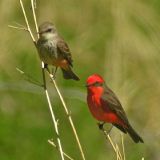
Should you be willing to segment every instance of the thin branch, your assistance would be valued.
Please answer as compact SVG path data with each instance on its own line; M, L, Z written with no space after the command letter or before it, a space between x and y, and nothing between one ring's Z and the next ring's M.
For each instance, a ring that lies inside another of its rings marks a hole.
M34 0L33 5L34 3L34 7L36 10L37 6L36 0Z
M125 154L124 141L123 134L121 132L121 140L122 148L123 156L123 160L127 159L126 158Z
M57 146L52 140L48 140L48 144L49 143L58 150L60 149L57 147ZM70 160L75 160L69 156L69 155L64 152L63 151L63 155Z
M32 11L35 25L36 29L36 33L37 33L39 39L38 28L37 21L35 11L36 1L35 0L31 0Z
M54 125L55 131L57 135L57 141L59 149L60 155L61 155L61 159L64 160L64 158L61 142L59 136L58 128L58 124L53 111L50 99L46 86L46 82L44 68L44 64L42 61L42 73L43 77L44 87L45 92L48 104L52 118L53 123ZM25 10L23 4L22 0L20 0L20 3L23 13L27 27L27 28L29 32L33 42L35 45L36 47L36 42L31 30L29 25ZM34 7L33 9L32 11L35 12L33 11L34 9Z
M28 31L28 29L24 27L20 27L11 25L8 25L8 27L20 30L23 30Z
M121 153L117 144L115 145L107 131L102 127L104 126L98 128L103 131L104 136L105 134L106 141L108 139L113 149L117 156L117 159L120 160L122 159L122 157Z
M48 92L46 88L46 83L44 69L44 64L42 61L42 72L44 84L44 88L45 92L49 107L52 117L52 118L55 128L57 135L57 140L62 160L64 160L63 153L60 140L59 137L58 129L57 124L57 122L54 116L54 115L51 104ZM77 133L75 128L71 117L65 103L61 94L57 86L55 81L53 79L52 77L52 79L58 94L61 100L64 107L66 113L69 119L69 121L73 130L73 132L75 136L77 142L81 153L82 159L85 160L84 154L78 137ZM23 12L24 17L27 27L26 31L27 30L29 32L33 42L34 42L34 43L36 47L36 41L33 35L29 25L25 10L23 4L22 0L20 0L20 4ZM36 18L34 5L35 1L31 0L33 16L36 28L37 33L38 31L38 27ZM20 29L22 29L22 27L17 27L13 26L13 28Z
M36 44L36 40L35 39L30 28L26 14L23 4L22 0L19 1L21 6L24 17L27 27L28 30L32 39L33 43Z
M62 160L64 160L64 157L62 147L61 142L59 137L58 124L53 111L50 99L46 86L45 72L44 69L44 64L42 61L42 71L44 86L44 88L47 100L49 108L52 118L53 123L54 125L55 131L57 135L57 141L61 157Z
M51 103L48 92L46 87L46 83L44 70L42 67L42 71L43 77L44 85L39 85L33 81L32 77L31 77L28 75L23 71L18 68L16 68L19 73L26 77L25 79L30 82L42 87L44 87L45 92L48 104L52 118L54 125L56 133L58 138L57 137L57 142L60 143L59 135L58 130L58 124L56 118L55 118ZM61 151L62 155L63 153L62 149L59 149L62 147L59 147L58 150Z
M14 22L17 26L25 28L25 26L17 22Z
M118 149L117 143L116 145L116 152L117 160L121 160L119 156Z
M50 77L50 78L52 81L59 96L65 111L69 121L72 129L73 131L73 133L77 142L81 155L82 159L85 160L85 158L82 148L78 135L76 130L72 119L71 114L68 110L68 109L62 95L57 85L55 80L54 79L53 75L47 70L47 72Z
M123 158L119 147L116 143L116 150L119 156L120 160L123 160Z
M34 79L29 75L25 73L25 72L18 68L15 69L23 76L25 80L33 84L38 86L42 87L45 85L43 85L38 81Z

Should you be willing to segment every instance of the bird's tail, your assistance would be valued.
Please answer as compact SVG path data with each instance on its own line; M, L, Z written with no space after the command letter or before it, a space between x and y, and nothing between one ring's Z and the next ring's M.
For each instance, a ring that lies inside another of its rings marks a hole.
M77 81L80 80L78 76L70 69L72 68L69 68L66 70L62 68L61 68L63 73L63 77L66 79L72 79Z
M126 129L126 130L135 143L140 143L138 142L144 143L143 139L141 138L131 126L130 124Z

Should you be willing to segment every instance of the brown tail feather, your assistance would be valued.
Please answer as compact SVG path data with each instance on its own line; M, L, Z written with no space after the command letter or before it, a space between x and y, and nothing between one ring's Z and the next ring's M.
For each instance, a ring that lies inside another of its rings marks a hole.
M140 143L138 142L144 143L143 139L139 136L133 128L129 125L127 129L126 127L126 129L128 133L131 137L135 143Z
M77 75L76 76L74 72L73 74L73 71L71 69L65 70L61 68L63 73L63 77L66 79L72 79L77 81L80 80L78 76Z

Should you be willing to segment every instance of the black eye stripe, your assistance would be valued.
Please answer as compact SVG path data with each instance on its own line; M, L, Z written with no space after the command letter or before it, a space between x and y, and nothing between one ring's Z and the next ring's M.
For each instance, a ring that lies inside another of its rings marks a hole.
M52 30L50 27L49 30L48 28L46 32L51 32Z
M95 86L104 86L102 85L104 84L100 83Z
M94 85L92 86L103 86L103 83L98 82L96 82L92 84Z
M96 82L94 83L93 83L86 85L86 87L95 86L95 87L102 86L105 84L103 82L99 83L101 82Z

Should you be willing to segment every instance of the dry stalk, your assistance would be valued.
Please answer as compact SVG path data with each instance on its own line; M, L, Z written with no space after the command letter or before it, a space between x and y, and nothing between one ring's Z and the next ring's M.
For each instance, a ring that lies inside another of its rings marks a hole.
M44 64L42 61L42 72L44 85L44 89L48 104L52 119L54 127L56 134L57 142L58 146L58 150L60 154L62 160L66 160L64 158L64 156L61 143L59 135L58 126L58 119L57 121L53 111L50 99L47 88L46 87L46 81L44 68ZM28 31L35 46L36 46L36 41L33 35L28 21L24 7L22 0L19 0L25 21L26 25L26 28L21 26L20 27L14 26L10 26L12 25L8 26L16 29L18 29ZM32 10L34 20L36 29L38 33L37 21L36 18L34 4L35 6L35 1L31 0ZM22 70L21 73L22 71L24 75L24 73Z
M105 130L103 126L99 127L99 129L103 131L104 136L105 134L106 141L108 139L117 157L117 160L123 160L122 155L117 144L114 144L114 143L107 131ZM98 123L98 125L99 125L99 124Z
M55 143L54 144L53 140L48 140L48 144L49 143L58 150L59 150L59 149ZM70 160L75 160L69 156L69 155L64 152L63 151L64 156Z
M73 133L77 142L81 155L82 159L85 160L85 158L82 148L78 135L76 130L72 119L71 114L68 109L65 102L63 97L57 85L55 80L54 79L53 75L47 70L47 72L50 77L50 78L52 81L59 96L65 111L68 118L70 124L73 131Z
M74 125L71 115L69 112L63 97L57 85L55 80L54 80L52 75L48 72L51 79L52 80L57 92L59 96L65 111L70 123L72 129L76 140L81 154L83 160L85 160L85 158L82 148L79 138ZM36 29L37 33L38 33L38 28L36 17L35 12L34 6L35 2L32 0L31 0L33 15ZM38 38L39 38L39 34L38 34Z
M61 143L59 138L58 125L55 117L54 114L50 100L48 92L46 86L45 71L44 67L44 63L42 61L42 71L44 86L44 88L46 96L50 111L54 125L55 130L57 135L57 142L59 147L60 155L61 153L61 158L64 159L63 154ZM75 127L70 114L68 110L64 100L55 81L52 77L52 76L49 72L50 77L52 80L57 92L59 96L65 111L70 123L75 137L81 154L83 160L85 160L85 157L81 146L80 141L77 134ZM36 46L36 41L33 35L30 27L29 24L24 7L22 0L20 0L20 3L21 7L24 17L26 24L27 27L23 27L22 25L18 24L15 26L9 25L9 27L20 30L24 30L29 32L30 35L35 46ZM36 16L35 11L35 3L37 3L33 0L31 0L32 11L34 20L35 26L37 32L38 33L38 28ZM37 85L38 84L33 81L30 81L30 79L26 79L32 83ZM38 35L37 33L37 35L39 39L39 33ZM20 71L24 73L23 71L19 70Z
M50 112L52 117L52 122L53 120L54 127L57 137L56 136L58 145L59 148L58 151L60 152L61 158L63 160L64 160L64 156L61 143L59 135L58 124L58 120L56 120L52 107L50 99L47 88L46 89L46 84L45 71L44 64L42 61L42 74L43 76L44 88L47 100Z
M122 148L123 156L123 160L127 159L126 158L125 154L124 141L123 134L121 132L121 140Z
M21 7L24 17L27 27L27 31L28 30L34 44L36 44L36 41L33 35L30 27L29 24L26 14L22 0L18 1L20 2Z

